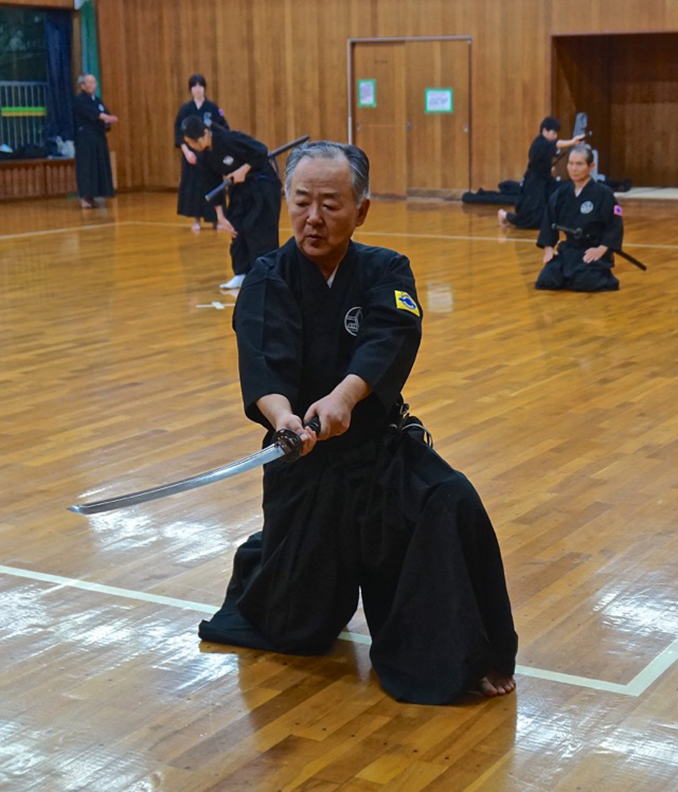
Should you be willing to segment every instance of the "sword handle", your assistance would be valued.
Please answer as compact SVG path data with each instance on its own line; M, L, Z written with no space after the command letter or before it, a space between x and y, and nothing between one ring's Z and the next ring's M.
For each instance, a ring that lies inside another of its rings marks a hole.
M275 432L272 437L273 443L283 450L285 456L285 460L289 462L294 461L299 458L302 448L302 442L297 433L289 429L284 428ZM321 426L319 418L316 416L304 426L313 430L314 432L319 433Z
M229 178L209 192L204 196L205 200L210 202L217 196L226 189L233 184L233 179Z
M314 416L305 426L312 430L317 434L319 434L321 430L321 425L320 420L318 416Z

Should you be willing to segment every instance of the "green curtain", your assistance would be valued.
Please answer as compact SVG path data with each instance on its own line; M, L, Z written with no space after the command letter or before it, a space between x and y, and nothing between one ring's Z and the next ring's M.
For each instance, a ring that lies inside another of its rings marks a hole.
M98 92L100 95L102 90L101 85L99 54L96 15L94 0L82 0L80 5L81 25L82 73L88 73L92 74L96 77L99 87Z

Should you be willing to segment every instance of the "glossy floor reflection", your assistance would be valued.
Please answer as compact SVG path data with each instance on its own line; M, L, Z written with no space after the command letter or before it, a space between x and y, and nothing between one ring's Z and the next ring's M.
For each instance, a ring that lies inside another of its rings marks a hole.
M230 277L226 236L207 228L196 236L175 212L173 194L121 195L100 211L82 213L72 201L4 203L0 215L0 326L3 342L0 412L0 491L1 691L0 790L116 792L238 790L521 790L635 790L663 792L676 786L678 627L677 595L678 433L674 396L678 388L678 225L673 205L646 201L624 203L628 250L649 265L646 273L619 262L619 294L543 294L531 288L541 262L532 231L499 233L493 209L456 204L376 202L358 240L395 248L411 257L425 314L424 346L404 395L435 436L437 450L474 480L498 529L521 642L518 694L490 702L473 696L450 708L401 705L385 697L370 670L367 644L346 637L325 658L297 658L199 644L196 629L203 615L221 604L235 547L260 526L260 474L254 473L127 511L87 518L65 511L69 504L140 489L209 469L258 449L262 433L242 416L231 316L233 299L217 287ZM359 612L347 631L363 637L367 629Z

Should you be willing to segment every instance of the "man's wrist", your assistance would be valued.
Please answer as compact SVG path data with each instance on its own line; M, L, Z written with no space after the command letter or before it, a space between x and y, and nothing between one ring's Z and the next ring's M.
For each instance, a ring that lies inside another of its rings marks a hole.
M268 394L255 401L259 410L274 428L278 428L284 422L288 420L291 415L293 415L290 402L287 398L280 394Z
M357 375L353 374L349 374L334 389L334 394L343 401L349 411L353 410L357 403L368 396L372 389L367 382Z

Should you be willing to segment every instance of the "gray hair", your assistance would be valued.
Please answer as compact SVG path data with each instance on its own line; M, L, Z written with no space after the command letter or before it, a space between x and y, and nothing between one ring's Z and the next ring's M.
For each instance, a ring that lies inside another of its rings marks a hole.
M327 141L306 142L293 150L287 160L285 178L285 190L286 198L290 197L293 174L300 161L305 158L336 160L343 159L347 161L350 169L352 187L356 203L358 206L369 197L369 160L364 151L353 145Z
M89 73L85 73L78 76L77 81L78 86L82 86L84 83L87 76L94 76L93 74Z
M589 165L593 164L594 160L594 155L592 150L589 145L582 144L578 144L570 149L568 156L568 162L570 157L574 153L582 154L585 156L587 164Z

